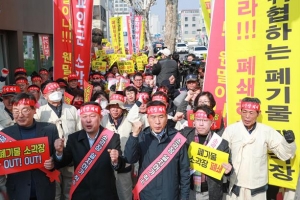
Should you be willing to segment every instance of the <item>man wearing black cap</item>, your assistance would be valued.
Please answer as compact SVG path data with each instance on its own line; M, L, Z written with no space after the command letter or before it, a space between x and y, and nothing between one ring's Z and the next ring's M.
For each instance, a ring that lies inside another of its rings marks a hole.
M0 110L1 114L0 115L0 126L2 126L1 129L4 128L8 127L14 124L13 120L12 109L11 99L18 93L20 93L20 89L18 86L14 85L3 86L2 91L1 98L2 98L4 106L4 108Z
M14 76L15 80L20 77L24 77L27 78L27 72L25 68L21 67L17 68L16 68L14 72Z

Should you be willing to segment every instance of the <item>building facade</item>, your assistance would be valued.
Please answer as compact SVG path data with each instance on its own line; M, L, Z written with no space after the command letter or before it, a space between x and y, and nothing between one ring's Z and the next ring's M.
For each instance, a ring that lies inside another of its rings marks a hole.
M0 70L5 67L10 70L8 82L14 82L13 77L14 69L18 67L25 67L29 76L33 71L37 71L43 67L48 69L52 66L53 56L53 13L53 1L41 0L33 0L29 1L19 0L11 0L7 1L0 1Z
M178 15L178 40L182 42L197 41L201 38L201 31L203 26L204 28L204 22L202 16L200 13L199 9L192 9L188 10L181 10Z

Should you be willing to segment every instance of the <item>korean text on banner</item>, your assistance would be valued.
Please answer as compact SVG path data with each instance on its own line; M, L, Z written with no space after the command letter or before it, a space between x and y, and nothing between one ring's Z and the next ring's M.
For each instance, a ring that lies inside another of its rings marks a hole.
M112 17L109 19L110 27L110 31L111 39L113 47L116 51L119 49L118 32L118 22L117 17Z
M132 60L130 60L123 62L124 61L118 62L117 61L119 71L121 75L122 74L125 73L130 74L134 74L134 65Z
M47 35L43 35L41 36L42 40L42 44L43 54L46 58L50 56L51 55L50 52L49 36Z
M300 144L300 132L299 123L300 113L296 111L300 101L300 97L297 91L300 84L299 76L300 72L299 66L297 66L300 49L299 41L300 29L300 20L298 12L300 5L300 1L287 1L283 0L271 1L252 1L241 1L234 3L226 1L226 30L231 30L231 34L226 34L226 44L236 44L234 45L226 45L226 53L227 87L232 89L227 90L228 118L228 123L233 123L240 119L240 100L246 96L253 97L258 97L261 101L261 116L258 121L268 125L282 133L282 129L290 129L294 131L296 144L299 148ZM269 155L269 184L280 186L286 188L296 189L299 172L299 150L293 160L289 160L285 162L281 162L273 155Z
M54 56L54 71L53 75L55 80L62 78L67 79L68 75L72 73L73 69L72 41L71 11L70 4L70 0L66 1L57 0L53 0L53 23L54 30L53 34Z
M125 45L124 41L123 28L123 18L121 17L117 17L117 21L118 37L118 43L119 49L118 52L119 50L118 54L119 53L125 54Z
M133 50L132 39L132 29L131 18L130 16L126 16L127 29L128 45L128 52L129 54L133 54Z
M141 26L140 39L140 49L143 49L145 44L145 20L142 20Z
M84 80L84 102L89 102L91 98L93 91L93 85L89 84L88 82Z
M92 19L93 5L93 1L71 0L73 29L73 38L74 54L74 58L75 72L79 77L79 81L80 87L83 87L84 80L88 80L89 76L91 49L91 39Z
M65 91L64 94L64 103L69 104L67 105L71 105L72 102L74 98L74 96Z
M28 170L41 168L44 167L44 162L50 158L48 139L47 137L41 137L39 138L8 142L1 144L0 151L0 165L2 166L0 169L0 175L15 173Z
M214 96L216 103L215 109L223 111L225 110L226 96L226 81L225 58L225 34L223 29L223 25L225 18L225 0L215 0L213 16L212 17L212 22L211 26L210 39L206 64L205 76L204 80L203 91L207 91L211 92Z
M205 24L206 30L206 32L208 36L210 35L211 19L211 0L200 0L200 3L203 16Z
M222 165L224 163L228 163L229 154L212 148L204 145L199 144L195 142L191 142L190 146L189 147L188 153L190 161L190 166L191 168L214 178L221 180L222 177L225 171L225 167L224 169Z
M141 35L142 21L142 16L138 15L136 15L134 19L135 35L135 42L136 52L139 52L140 50L140 39Z

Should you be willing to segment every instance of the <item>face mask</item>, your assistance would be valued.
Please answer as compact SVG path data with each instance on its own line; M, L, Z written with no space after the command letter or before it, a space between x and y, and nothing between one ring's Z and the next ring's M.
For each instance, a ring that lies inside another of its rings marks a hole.
M78 101L74 101L73 106L75 106L78 110L80 108L83 103L83 101L79 100Z
M108 101L104 100L105 101L101 101L100 104L100 105L102 109L106 109L107 104L108 106Z
M56 91L52 93L49 95L49 100L53 102L60 102L62 98L62 92L60 91Z

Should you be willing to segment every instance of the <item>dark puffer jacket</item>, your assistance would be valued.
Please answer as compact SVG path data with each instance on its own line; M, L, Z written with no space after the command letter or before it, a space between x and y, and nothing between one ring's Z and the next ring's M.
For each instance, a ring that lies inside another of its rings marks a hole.
M223 197L223 188L224 188L223 184L223 180L218 180L209 176L207 176L207 180L209 196L209 200L221 200ZM195 135L195 128L185 127L181 132L187 139L186 143L187 143L189 147L190 143L194 141ZM230 153L230 150L227 141L223 139L219 146L218 146L217 150L224 151L222 152ZM193 181L191 181L191 189L193 189L194 188ZM231 160L229 155L229 162ZM193 179L193 176L191 176L191 179ZM216 134L215 132L212 134Z
M167 166L140 192L140 200L188 200L190 188L189 163L186 145L184 144ZM125 146L125 156L129 163L133 164L139 161L139 176L163 151L175 136L178 131L172 128L166 128L166 133L162 137L160 142L151 132L150 127L147 127L140 133L138 137L133 137L131 134Z

